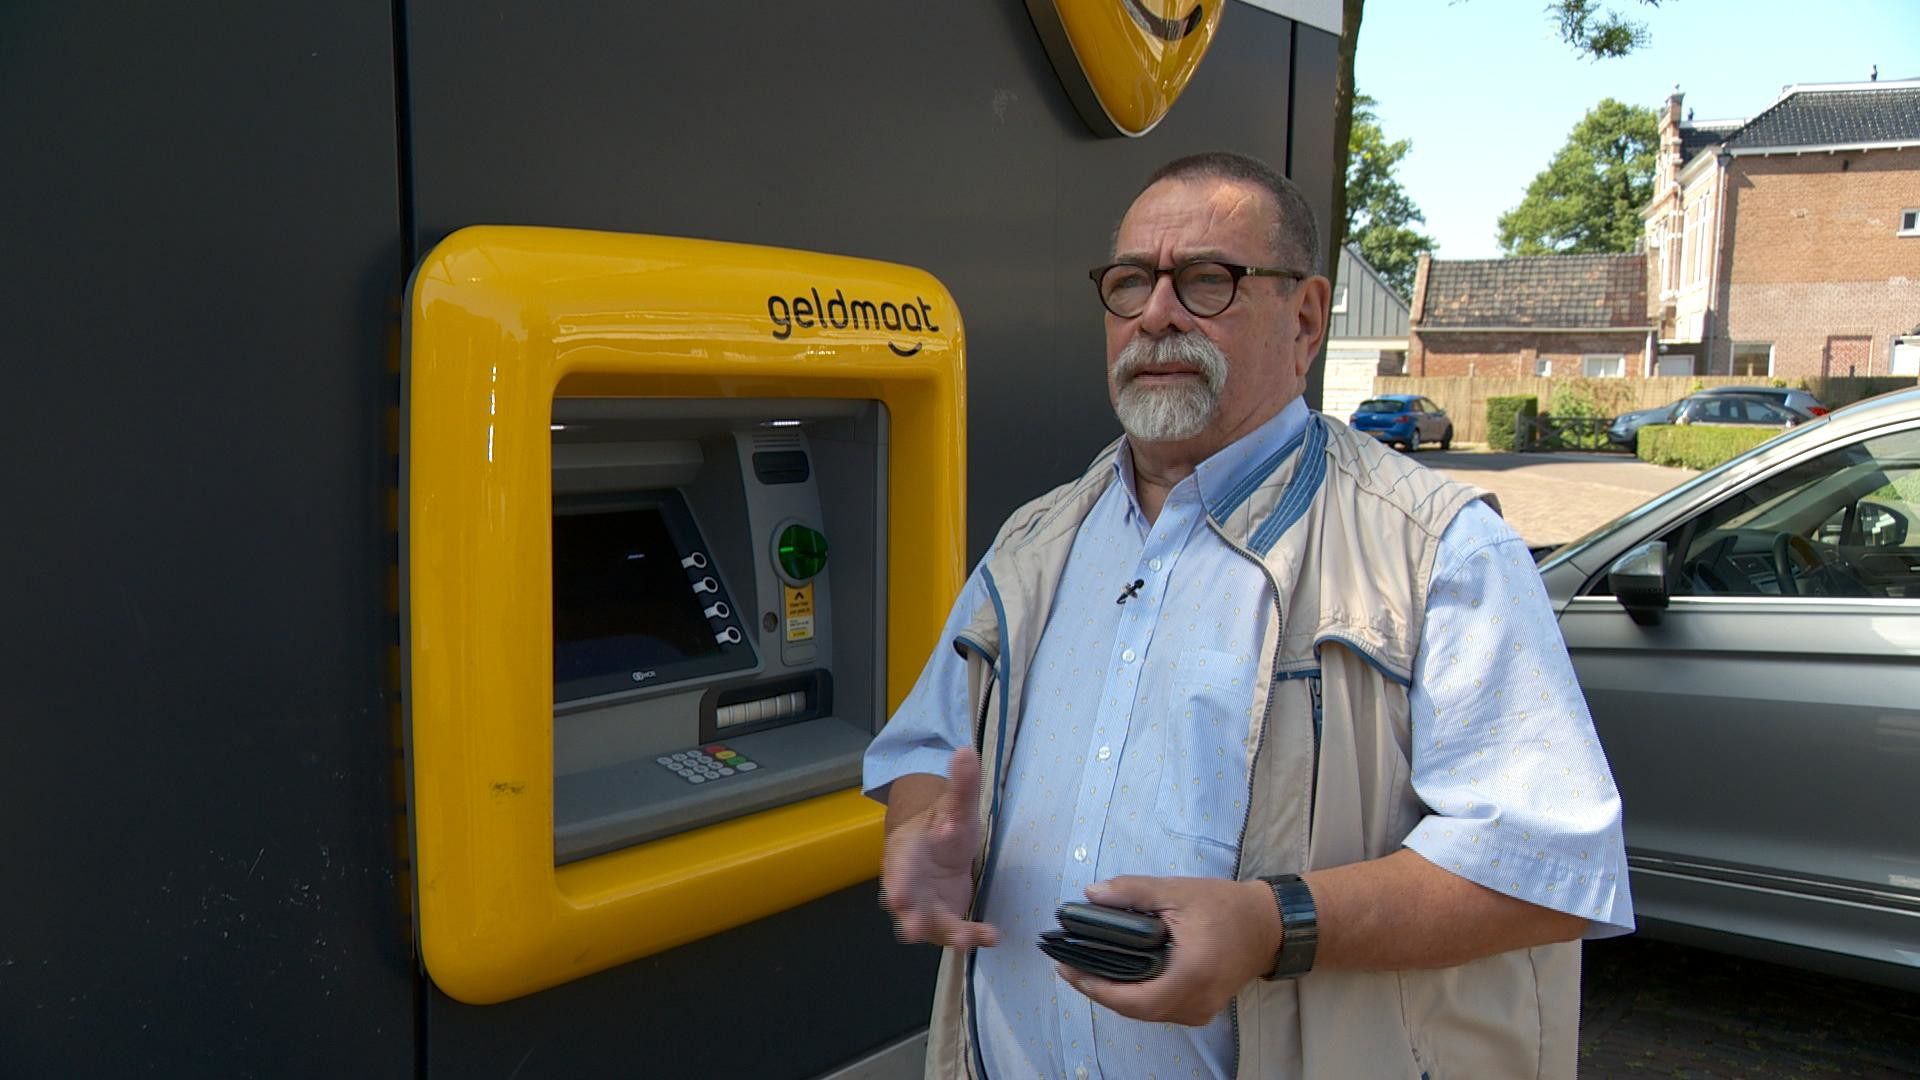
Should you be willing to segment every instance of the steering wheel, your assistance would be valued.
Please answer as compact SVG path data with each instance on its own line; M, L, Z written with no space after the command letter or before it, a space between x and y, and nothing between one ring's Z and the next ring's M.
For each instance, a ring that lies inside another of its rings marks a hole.
M1790 531L1782 531L1775 536L1772 545L1772 558L1775 565L1778 588L1781 595L1792 596L1803 595L1796 574L1795 559L1809 571L1824 571L1824 564L1819 554L1810 541Z

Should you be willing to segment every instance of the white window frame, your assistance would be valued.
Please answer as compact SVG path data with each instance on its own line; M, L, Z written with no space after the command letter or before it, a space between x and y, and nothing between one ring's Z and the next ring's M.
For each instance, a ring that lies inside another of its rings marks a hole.
M1548 357L1536 357L1534 361L1534 368L1533 373L1534 377L1552 377L1552 359Z
M1624 377L1626 372L1626 357L1622 354L1587 354L1582 356L1582 376L1588 378L1615 378ZM1606 363L1613 367L1613 371L1596 373L1594 367L1596 362Z
M1738 341L1733 343L1729 358L1729 374L1750 377L1762 377L1769 378L1773 377L1776 355L1775 344L1770 342ZM1743 373L1736 370L1738 355L1742 349L1755 350L1763 346L1767 352L1767 365L1765 373Z
M1900 212L1900 226L1896 235L1904 237L1920 237L1920 208L1903 208Z

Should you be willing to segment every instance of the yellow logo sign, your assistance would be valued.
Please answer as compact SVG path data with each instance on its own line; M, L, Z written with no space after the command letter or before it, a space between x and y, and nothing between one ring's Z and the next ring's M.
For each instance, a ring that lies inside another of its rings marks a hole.
M1027 7L1071 100L1090 127L1100 135L1144 136L1164 117L1193 75L1218 30L1226 0L1027 0Z

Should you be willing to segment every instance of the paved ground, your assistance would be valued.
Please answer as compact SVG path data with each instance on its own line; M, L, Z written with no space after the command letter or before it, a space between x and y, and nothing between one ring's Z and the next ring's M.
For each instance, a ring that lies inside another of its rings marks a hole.
M1425 450L1416 455L1419 461L1456 479L1491 490L1500 496L1503 514L1531 545L1554 545L1574 540L1601 524L1696 475L1693 470L1655 466L1624 454L1564 452L1517 454L1458 448L1451 451Z
M1582 1076L1667 1078L1920 1077L1920 995L1654 941L1636 936L1588 944L1585 949L1580 1070Z

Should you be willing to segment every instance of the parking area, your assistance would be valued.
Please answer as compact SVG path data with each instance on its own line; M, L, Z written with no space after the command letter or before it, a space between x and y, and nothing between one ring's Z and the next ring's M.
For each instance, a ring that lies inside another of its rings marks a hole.
M1423 450L1416 457L1422 463L1463 482L1485 488L1499 496L1503 514L1530 545L1555 545L1571 541L1643 502L1697 475L1693 470L1652 465L1625 454L1564 452L1519 454L1457 448L1451 451Z

